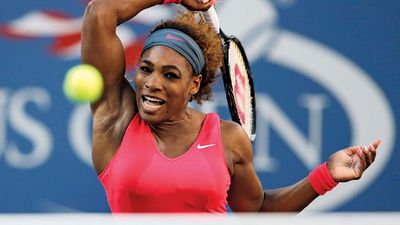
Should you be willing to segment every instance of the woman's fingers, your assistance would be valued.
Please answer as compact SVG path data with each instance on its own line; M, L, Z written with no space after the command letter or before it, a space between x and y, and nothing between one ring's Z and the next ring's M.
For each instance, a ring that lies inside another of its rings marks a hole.
M376 151L379 146L381 142L380 139L377 139L374 143L369 146L364 146L364 147L363 151L366 157L367 165L367 167L373 163L376 157Z
M366 161L366 168L370 166L374 160L375 156L374 158L373 152L375 152L375 151L373 148L371 151L370 147L365 146L363 147L363 151Z
M363 150L363 147L359 147L357 150L357 154L358 158L359 161L355 163L353 168L355 171L356 179L357 179L361 178L362 174L365 170L366 169L368 164L366 156Z
M376 141L369 146L375 150L378 148L381 143L381 140L380 139L376 139L378 140L374 140Z

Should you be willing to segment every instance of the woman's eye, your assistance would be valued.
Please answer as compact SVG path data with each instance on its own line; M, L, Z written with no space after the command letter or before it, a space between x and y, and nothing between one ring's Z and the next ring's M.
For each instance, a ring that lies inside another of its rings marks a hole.
M172 79L177 79L180 77L176 74L171 72L167 73L165 75L166 78L170 79L174 78Z
M145 73L151 73L151 69L147 66L141 66L140 68L140 72L141 71Z

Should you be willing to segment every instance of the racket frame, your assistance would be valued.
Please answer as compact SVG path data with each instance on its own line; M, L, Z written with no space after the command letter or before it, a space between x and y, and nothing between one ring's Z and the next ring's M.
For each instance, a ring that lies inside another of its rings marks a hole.
M238 112L232 85L232 81L229 66L230 68L229 57L229 42L234 42L237 46L242 56L245 67L247 73L247 77L250 85L251 107L252 114L251 129L248 135L251 141L254 141L256 134L256 101L254 85L252 73L250 69L250 65L247 56L243 47L241 43L238 38L232 35L228 36L220 29L219 35L221 36L222 40L222 44L224 59L222 69L222 77L223 81L229 110L231 115L232 121L233 121L243 126L239 116L239 112Z

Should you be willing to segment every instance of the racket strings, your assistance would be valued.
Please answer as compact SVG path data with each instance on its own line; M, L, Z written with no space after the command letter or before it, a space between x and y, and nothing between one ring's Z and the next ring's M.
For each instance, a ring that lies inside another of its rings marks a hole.
M245 59L242 52L240 48L234 41L230 41L228 46L229 72L232 84L232 90L235 101L238 116L243 127L249 136L250 138L253 131L253 127L255 115L254 116L252 89L251 90L252 85L251 83L252 81L248 78L251 76L248 72Z

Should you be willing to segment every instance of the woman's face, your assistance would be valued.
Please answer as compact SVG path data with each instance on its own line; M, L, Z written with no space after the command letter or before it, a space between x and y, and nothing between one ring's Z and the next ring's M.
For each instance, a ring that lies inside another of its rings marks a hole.
M201 80L201 76L194 76L192 68L190 64L185 58L175 51L165 46L154 46L144 52L139 63L137 71L134 80L136 88L136 99L139 112L142 118L147 122L151 124L155 124L166 121L180 120L184 118L186 108L191 96L197 93L199 89Z

